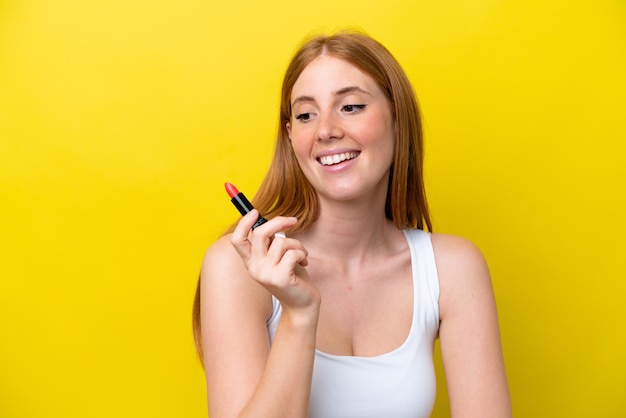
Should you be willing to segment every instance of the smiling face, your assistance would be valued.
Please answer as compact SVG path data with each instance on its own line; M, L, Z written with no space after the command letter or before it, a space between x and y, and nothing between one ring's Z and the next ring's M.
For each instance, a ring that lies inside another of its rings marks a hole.
M390 167L393 160L395 137L393 120L388 99L374 80L355 66L341 59L327 55L321 55L310 63L301 73L294 85L291 94L291 120L286 124L294 152L304 174L320 196L340 200L350 200L373 193L384 198L386 194Z

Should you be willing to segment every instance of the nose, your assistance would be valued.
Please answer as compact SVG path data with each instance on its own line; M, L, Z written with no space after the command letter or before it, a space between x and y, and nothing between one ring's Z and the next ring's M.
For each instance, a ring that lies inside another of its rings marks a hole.
M340 121L337 116L331 112L327 112L319 115L321 116L318 119L317 133L317 137L319 141L328 141L332 140L339 139L343 136L343 132Z

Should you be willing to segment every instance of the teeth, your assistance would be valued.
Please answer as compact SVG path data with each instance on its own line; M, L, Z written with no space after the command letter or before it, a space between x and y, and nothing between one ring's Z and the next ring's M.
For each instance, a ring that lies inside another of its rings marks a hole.
M346 160L352 159L358 156L358 152L347 152L333 155L323 156L319 158L320 163L325 166L330 165L337 164Z

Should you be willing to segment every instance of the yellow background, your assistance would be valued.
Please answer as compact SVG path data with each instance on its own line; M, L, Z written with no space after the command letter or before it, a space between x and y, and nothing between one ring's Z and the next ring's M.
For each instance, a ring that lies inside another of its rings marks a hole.
M482 248L490 264L498 302L504 349L516 417L626 417L626 355L625 216L626 4L622 1L502 1L490 0L318 2L286 1L130 1L4 0L0 6L0 417L204 417L206 409L203 375L194 353L190 330L190 309L202 252L237 215L222 187L229 180L252 197L272 155L280 78L296 45L309 33L357 25L385 44L396 55L415 85L424 113L427 150L426 177L436 230L469 237ZM435 418L449 415L441 379Z

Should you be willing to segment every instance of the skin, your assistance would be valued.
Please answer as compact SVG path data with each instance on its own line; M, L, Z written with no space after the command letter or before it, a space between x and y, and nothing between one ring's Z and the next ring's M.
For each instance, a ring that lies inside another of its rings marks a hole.
M244 416L307 417L315 349L338 355L377 356L399 347L408 336L413 308L410 253L403 233L384 216L385 197L395 141L395 130L389 103L374 81L351 64L323 54L306 67L296 82L291 95L293 117L287 126L295 153L302 170L320 196L320 217L307 231L285 238L274 238L274 234L297 223L295 218L276 217L253 231L249 230L259 214L254 211L245 216L231 235L220 239L208 249L203 265L201 286L203 339L210 417L215 418ZM506 417L512 414L501 351L496 309L488 269L478 249L465 239L439 234L431 234L440 283L440 340L453 417ZM277 297L284 308L273 345L269 347L266 323L272 311L271 294ZM327 167L320 162L320 156L345 154L353 158Z

